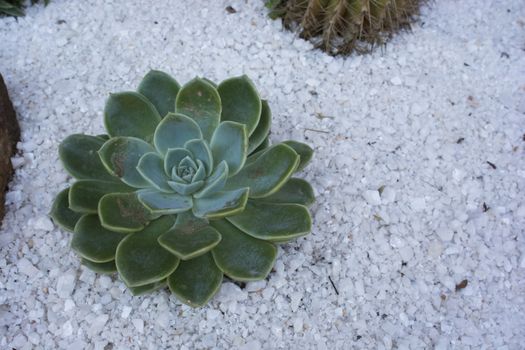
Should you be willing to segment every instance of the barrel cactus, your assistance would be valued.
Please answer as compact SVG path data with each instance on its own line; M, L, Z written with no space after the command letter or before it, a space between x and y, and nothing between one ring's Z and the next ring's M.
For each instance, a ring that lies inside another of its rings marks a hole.
M420 4L423 0L291 0L270 0L265 3L270 10L270 18L282 18L286 28L298 30L302 38L312 41L317 47L331 54L348 54L354 52L367 52L375 46L383 44L392 34L400 29L409 27L410 23L419 10Z
M104 118L107 134L95 136L76 134L68 137L59 145L59 155L65 168L77 181L57 195L51 213L54 222L64 229L73 232L71 246L88 268L101 273L117 273L134 295L141 294L167 286L183 302L194 307L206 304L219 289L224 275L236 281L250 281L264 279L269 273L276 259L277 245L307 234L311 228L311 218L307 208L314 200L313 190L308 182L292 176L305 167L312 156L312 149L306 145L292 140L271 145L268 138L271 121L270 109L246 76L231 78L217 85L206 79L196 78L181 87L171 76L159 71L152 71L144 77L137 91L111 94L106 103Z

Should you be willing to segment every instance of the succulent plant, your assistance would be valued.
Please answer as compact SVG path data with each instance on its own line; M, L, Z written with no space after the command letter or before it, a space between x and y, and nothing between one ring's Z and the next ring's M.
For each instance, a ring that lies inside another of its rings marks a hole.
M424 0L268 0L265 5L270 9L270 18L282 18L286 28L298 30L302 38L312 41L316 47L320 48L330 54L349 54L355 51L362 53L367 52L375 46L383 44L387 38L400 29L409 27L410 23L419 10L420 5Z
M77 181L58 194L50 214L54 222L73 233L71 245L88 268L103 273L117 272L133 294L142 294L167 285L182 302L192 306L203 306L218 290L225 275L234 280L245 281L264 279L270 271L276 258L277 245L307 234L311 228L311 218L307 208L314 200L313 190L308 182L292 176L307 164L312 156L312 149L306 145L292 140L270 145L268 137L271 121L271 113L267 102L262 99L247 76L228 79L217 85L206 79L196 78L181 87L171 76L159 71L150 71L139 84L138 92L112 93L106 103L104 118L107 135L92 136L80 134L69 135L59 146L59 154L65 168Z
M20 17L25 15L24 8L24 0L0 0L0 15L3 15L16 17ZM41 0L31 0L31 4L37 3ZM50 0L43 0L45 6L48 4Z

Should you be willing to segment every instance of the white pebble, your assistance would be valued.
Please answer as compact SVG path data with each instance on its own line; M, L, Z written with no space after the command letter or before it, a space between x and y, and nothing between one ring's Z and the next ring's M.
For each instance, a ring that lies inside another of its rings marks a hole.
M65 298L69 296L73 291L75 287L76 274L72 273L71 271L60 276L57 281L56 287L57 293L61 298Z
M412 209L417 212L424 210L426 207L426 201L424 197L415 197L417 198L412 198L410 204Z
M137 331L140 333L143 333L144 331L144 321L142 319L138 319L134 318L136 319L132 319L132 323Z
M25 275L29 277L33 277L39 273L39 270L25 258L21 258L17 263L17 266L20 272Z
M389 186L385 186L382 191L381 194L381 202L387 204L387 203L391 203L395 201L396 192L395 189Z
M371 205L377 205L381 204L381 198L379 194L379 191L375 190L367 190L363 192L363 196L367 203Z
M129 316L132 310L132 308L128 306L124 306L122 310L121 317L125 319L127 319Z
M441 226L436 231L436 233L441 240L445 242L450 241L452 240L454 235L454 231L450 228L449 227Z

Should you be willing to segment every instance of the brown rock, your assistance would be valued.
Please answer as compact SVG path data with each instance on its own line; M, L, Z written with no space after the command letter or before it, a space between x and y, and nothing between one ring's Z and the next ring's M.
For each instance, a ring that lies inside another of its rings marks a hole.
M4 216L5 192L13 171L10 159L16 150L16 144L19 140L20 136L20 131L15 112L9 97L2 75L0 73L0 223Z

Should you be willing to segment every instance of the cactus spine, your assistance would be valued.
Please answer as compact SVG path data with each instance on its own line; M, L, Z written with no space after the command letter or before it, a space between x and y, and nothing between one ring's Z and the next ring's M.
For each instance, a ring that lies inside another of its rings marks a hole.
M270 18L282 18L286 28L298 31L302 38L312 41L315 46L331 54L348 54L354 52L368 52L374 47L382 44L395 32L404 28L408 28L413 17L418 14L420 4L424 0L270 0L266 4L270 11Z

